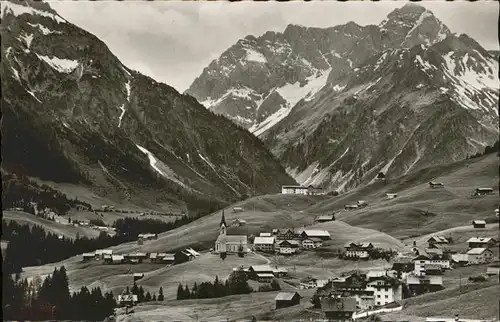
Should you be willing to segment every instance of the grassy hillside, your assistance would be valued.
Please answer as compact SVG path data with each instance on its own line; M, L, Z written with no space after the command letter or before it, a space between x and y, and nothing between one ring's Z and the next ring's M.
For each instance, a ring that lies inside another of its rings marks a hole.
M76 238L76 235L85 236L92 238L98 237L100 232L96 230L86 227L76 227L71 225L67 225L53 221L45 219L28 213L16 211L3 211L3 219L16 221L18 224L22 225L26 224L30 225L39 225L47 231L58 235L62 235L72 239Z
M390 180L385 183L377 182L350 192L337 198L325 200L308 209L309 212L322 213L330 213L335 210L342 210L335 217L351 225L373 229L386 233L398 238L406 238L430 233L457 226L468 225L472 219L486 219L490 221L495 221L493 210L498 207L498 158L495 154L475 159L463 161L444 166L433 167L414 172L402 177ZM475 197L470 196L476 187L491 187L495 189L495 193L489 196ZM370 205L363 209L352 211L343 211L344 204L355 204L357 200L366 200ZM441 189L433 189L428 186L428 181L436 181L443 182L445 187ZM387 201L385 194L391 192L398 193L398 198Z

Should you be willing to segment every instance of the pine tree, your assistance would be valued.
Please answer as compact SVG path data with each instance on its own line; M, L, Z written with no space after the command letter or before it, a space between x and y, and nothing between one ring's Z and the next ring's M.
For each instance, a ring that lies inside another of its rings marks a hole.
M181 283L179 283L177 291L177 300L182 300L186 299L184 297L184 291L183 287Z
M144 290L142 286L140 286L138 292L138 301L139 303L144 302L145 297L144 292Z
M145 302L150 302L152 299L152 297L149 291L148 291L145 296Z
M191 297L189 298L193 298L191 299L197 298L198 290L198 286L196 282L195 282L191 291Z
M160 301L164 301L163 288L161 287L160 286L159 293L157 300Z
M152 299L152 301L157 301L156 293L154 293Z
M184 295L185 299L190 299L191 297L191 293L187 284L186 285L184 289Z

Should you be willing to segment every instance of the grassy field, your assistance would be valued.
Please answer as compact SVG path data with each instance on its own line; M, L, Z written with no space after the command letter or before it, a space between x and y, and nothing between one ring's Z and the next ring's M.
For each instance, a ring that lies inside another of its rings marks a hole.
M294 307L276 310L274 299L278 292L259 292L246 295L237 295L214 299L171 301L166 302L141 305L134 308L135 313L126 316L123 314L118 314L117 321L129 321L164 320L167 316L169 321L202 321L219 321L227 319L231 321L244 321L249 320L254 316L260 321L281 319L292 316L311 306L309 300L315 291L312 290L300 290L299 293L302 297L300 305Z
M399 313L383 314L384 320L392 319L397 320L401 320L404 316L433 317L454 317L457 313L461 318L478 319L498 319L499 313L499 305L500 289L498 286L498 280L481 283L471 284L465 286L446 289L442 291L423 295L405 300L403 311Z
M91 228L85 227L76 227L71 225L67 225L53 221L42 218L28 213L16 211L3 211L3 219L8 220L8 221L12 220L22 225L25 224L30 225L39 225L47 231L58 235L62 235L72 239L76 238L76 235L85 236L92 238L98 237L100 232Z
M116 220L127 217L130 217L142 219L153 219L160 220L166 222L170 222L180 217L174 216L152 215L147 215L141 216L139 210L133 210L136 212L129 212L125 213L117 211L109 212L97 212L97 214L91 211L70 210L66 216L72 219L72 220L89 221L93 219L99 219L103 221L106 225L111 226Z

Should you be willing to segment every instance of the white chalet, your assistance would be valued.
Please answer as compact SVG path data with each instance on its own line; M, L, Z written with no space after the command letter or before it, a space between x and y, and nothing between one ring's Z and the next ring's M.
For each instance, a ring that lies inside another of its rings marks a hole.
M262 237L258 236L260 237L255 237L254 242L254 250L257 250L265 252L272 252L274 251L275 237Z
M306 249L313 249L318 248L322 246L322 240L319 238L312 237L314 238L309 238L302 241L302 247Z
M370 243L350 243L349 245L345 246L345 252L344 256L346 257L353 258L360 258L364 259L369 258L369 251L373 249L375 247Z

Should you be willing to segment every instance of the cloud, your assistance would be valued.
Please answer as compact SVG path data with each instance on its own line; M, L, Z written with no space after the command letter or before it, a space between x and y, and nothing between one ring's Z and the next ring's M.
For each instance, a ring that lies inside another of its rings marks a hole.
M286 3L266 2L178 1L57 1L49 4L69 21L94 34L106 43L113 52L124 64L140 71L181 91L185 90L207 65L240 39L250 34L258 36L268 31L283 31L289 23L315 27L329 27L353 21L361 25L377 24L386 17L389 12L403 5L404 1L367 2L363 1L345 2L326 1L318 2L290 2ZM495 1L461 2L424 1L419 3L430 10L454 32L468 34L488 49L498 48L498 6Z

